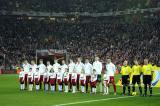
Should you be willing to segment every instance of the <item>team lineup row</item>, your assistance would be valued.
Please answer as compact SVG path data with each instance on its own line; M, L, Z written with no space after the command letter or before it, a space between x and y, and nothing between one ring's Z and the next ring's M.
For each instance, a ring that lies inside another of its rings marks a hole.
M57 60L54 60L54 64L52 66L48 60L47 62L47 66L44 65L42 59L40 59L39 63L41 64L37 65L36 65L34 61L31 61L31 65L25 60L23 64L23 68L20 70L22 70L19 75L20 87L21 90L27 89L27 87L29 91L32 91L33 87L34 84L35 86L36 91L38 91L43 88L42 87L42 83L43 83L45 92L46 91L50 90L49 89L53 92L57 90L56 85L58 85L58 91L62 92L64 90L67 94L67 92L72 91L72 93L76 93L76 91L80 91L83 93L87 93L89 85L90 85L91 89L91 93L96 93L96 87L99 86L100 90L100 92L104 92L104 95L107 95L109 92L109 84L112 83L114 89L114 93L116 96L116 87L114 79L114 75L116 71L116 67L111 61L111 59L107 59L106 67L106 70L103 75L103 79L101 82L102 72L102 64L99 60L99 57L95 57L95 60L92 65L87 58L84 64L81 62L81 58L77 58L77 62L75 64L71 58L70 62L67 66L64 60L62 60L62 65L59 64ZM125 95L126 87L128 87L128 95L130 95L130 84L132 84L132 90L134 94L135 92L135 84L137 83L139 87L140 94L142 97L142 89L140 81L140 76L143 75L144 91L144 96L147 96L147 85L149 86L150 96L152 96L152 88L151 84L153 71L152 66L153 65L148 64L148 59L144 59L144 65L142 66L139 65L137 60L134 61L135 66L134 64L131 68L128 64L127 60L124 61L120 72L122 76L122 80L123 90L122 94ZM132 77L132 81L130 81L130 77ZM104 86L101 85L103 84Z

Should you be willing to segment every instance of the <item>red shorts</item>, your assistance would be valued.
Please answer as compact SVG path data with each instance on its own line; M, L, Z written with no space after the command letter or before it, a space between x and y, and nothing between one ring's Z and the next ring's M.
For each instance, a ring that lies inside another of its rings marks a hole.
M61 79L57 79L58 84L61 85L62 84L62 80Z
M39 83L39 79L37 78L35 78L35 84L38 85Z
M55 82L56 78L50 78L50 83L51 85L55 85Z
M114 76L110 76L110 83L114 83Z
M68 85L68 79L66 78L64 78L64 84L67 85Z
M23 84L24 82L23 78L22 77L20 78L19 79L20 84Z
M97 81L93 81L92 83L91 81L91 87L96 87Z
M76 85L76 80L74 79L72 79L71 83L72 81L72 85Z
M29 84L33 84L33 81L31 79L33 78L28 78L28 82Z
M40 75L40 82L43 82L43 75Z
M85 81L84 80L80 80L80 84L81 86L85 86Z

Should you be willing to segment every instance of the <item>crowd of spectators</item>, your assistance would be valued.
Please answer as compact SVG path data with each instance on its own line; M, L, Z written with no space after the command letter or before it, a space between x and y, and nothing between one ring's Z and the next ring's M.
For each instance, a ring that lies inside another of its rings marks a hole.
M125 10L130 9L136 9L158 7L160 6L160 1L158 0L0 0L0 10L15 11L31 11L56 12L95 12L93 13L100 12L117 11Z
M12 16L8 18L0 18L0 54L2 57L5 53L6 59L6 64L11 65L19 63L22 59L29 59L27 60L35 59L36 53L36 49L66 49L71 59L72 58L81 57L88 58L92 61L95 55L99 55L103 63L107 57L112 58L114 63L121 63L124 59L128 59L130 62L136 58L141 61L145 58L149 58L153 63L158 64L160 57L160 23L159 19L149 20L146 22L129 23L118 21L110 21L105 23L100 20L95 22L96 21L84 22L58 22L47 20L38 20L36 19L32 20L24 19L20 19Z

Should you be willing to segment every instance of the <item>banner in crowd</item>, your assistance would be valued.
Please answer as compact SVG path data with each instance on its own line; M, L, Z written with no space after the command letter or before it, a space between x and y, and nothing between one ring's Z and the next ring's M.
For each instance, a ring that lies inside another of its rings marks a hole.
M36 50L37 56L46 56L50 55L63 54L67 52L66 50L62 50L52 49L47 49L49 50L46 49L44 50Z

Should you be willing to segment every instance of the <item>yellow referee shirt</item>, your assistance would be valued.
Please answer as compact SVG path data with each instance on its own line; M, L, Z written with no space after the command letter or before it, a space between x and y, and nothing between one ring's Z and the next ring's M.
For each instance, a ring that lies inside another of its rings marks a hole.
M152 70L153 72L152 67L152 65L148 64L149 65L143 65L142 69L143 75L152 75Z
M121 69L121 74L124 75L130 75L130 74L132 71L131 67L129 66L122 66Z
M132 75L140 75L141 71L141 66L139 65L133 65L132 70Z

